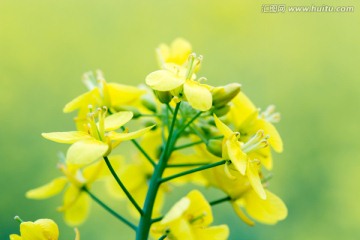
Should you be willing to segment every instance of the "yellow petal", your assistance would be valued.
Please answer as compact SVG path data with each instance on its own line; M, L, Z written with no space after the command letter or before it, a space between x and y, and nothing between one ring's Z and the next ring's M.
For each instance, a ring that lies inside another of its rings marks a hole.
M129 86L116 83L108 83L107 85L109 94L111 99L111 105L114 106L126 105L130 104L139 99L141 95L142 95L147 92L146 91L132 86Z
M35 189L29 190L30 191L26 192L26 196L27 198L36 199L43 199L51 197L57 194L61 191L62 191L64 187L67 182L67 179L64 177L60 177L55 179L54 180L47 184L42 186Z
M186 219L181 218L171 224L168 225L167 228L170 229L169 240L171 239L186 240L197 240L193 234L192 228L188 221L184 220Z
M226 225L217 225L219 226L214 226L206 228L195 228L193 229L195 233L196 237L196 239L213 240L224 240L228 239L229 235L229 227Z
M160 91L170 91L184 84L185 80L185 78L177 75L173 72L168 70L159 70L154 72L153 72L148 75L145 80L147 85L151 87L152 89Z
M226 142L227 147L227 151L231 161L234 165L237 170L243 175L245 175L248 159L247 155L241 150L240 142L237 141L235 137L233 137L233 138L227 141Z
M78 229L79 228L75 228L74 230L75 232L75 240L80 240L80 233Z
M78 226L84 222L88 216L89 213L90 201L89 197L83 192L79 192L78 189L74 188L69 188L67 192L64 195L64 206L66 207L64 211L64 219L67 224L71 226ZM75 194L75 199L74 197Z
M192 190L187 196L188 199L190 199L190 205L188 209L186 210L186 214L187 214L194 217L194 218L204 216L198 221L196 221L191 224L194 225L207 226L211 224L213 220L212 210L210 205L200 191L196 190Z
M256 128L261 129L263 129L265 134L270 136L268 140L269 143L272 148L277 152L282 152L283 150L283 143L280 135L272 123L269 122L264 119L258 119L258 121L256 123Z
M171 62L179 65L183 65L187 60L192 51L192 47L190 43L186 40L182 38L176 38L171 44L170 50L171 58L172 59L168 59L168 62Z
M90 138L90 135L88 133L80 131L71 131L69 132L56 132L46 133L42 133L42 136L47 139L55 142L62 143L71 144L81 140L88 139Z
M101 99L100 93L98 88L94 88L94 89L79 96L68 103L66 104L63 110L66 113L71 112L82 107L86 107L86 109L88 105L98 105L97 103L102 100Z
M117 129L129 122L133 117L133 113L130 111L121 111L123 112L118 112L109 116L105 118L105 131L112 131Z
M16 234L12 234L9 236L10 240L24 240L22 237Z
M44 236L42 232L42 228L38 225L32 222L24 222L20 224L20 231L22 239L27 240L47 240Z
M156 52L158 63L160 67L164 67L163 66L165 62L169 62L170 56L170 47L165 44L160 44L158 48L157 47Z
M70 146L70 147L67 152L66 161L67 163L76 165L80 165L80 166L89 164L95 161L101 157L107 152L109 148L107 144L93 139L91 139L87 140L79 141Z
M271 149L268 147L260 149L253 151L248 154L250 159L259 159L264 167L268 170L272 170L273 166L273 163Z
M189 103L193 108L201 111L205 111L209 110L212 106L212 97L211 93L207 87L195 81L190 80L186 80L185 84L184 85L184 93L186 98Z
M57 240L59 236L59 230L57 225L53 220L49 219L40 219L33 222L37 225L42 229L42 232L45 237L45 239L50 240Z
M138 130L134 132L124 133L111 132L109 133L109 137L111 140L118 141L124 141L134 139L139 137L143 135L152 129L155 125L152 126Z
M249 161L247 168L247 172L246 173L248 177L250 183L255 192L258 194L261 199L266 199L266 193L261 182L259 174L258 164Z
M255 224L251 219L246 216L246 215L242 210L240 204L237 204L237 202L233 202L232 205L233 208L238 217L242 220L247 224L250 226L254 226Z
M239 129L246 119L255 112L257 112L257 108L255 106L243 92L240 92L232 101L233 105L230 111L230 114L232 121L237 129Z
M214 114L214 118L216 126L224 136L225 138L229 138L233 133L233 131L225 124Z
M251 217L260 222L267 224L274 224L279 221L285 219L287 216L287 209L284 203L279 197L267 190L265 190L267 196L266 200L261 199L254 191L249 191L244 197L246 210Z
M164 225L167 224L169 224L174 221L178 220L189 207L191 202L190 203L190 199L186 197L185 197L180 200L181 201L176 202L173 206L164 217L161 221L160 223Z

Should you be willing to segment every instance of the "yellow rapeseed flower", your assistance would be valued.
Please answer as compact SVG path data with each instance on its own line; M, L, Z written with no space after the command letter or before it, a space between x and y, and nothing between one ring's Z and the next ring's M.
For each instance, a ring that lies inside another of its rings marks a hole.
M10 240L58 240L59 236L59 230L57 225L53 220L49 219L39 219L34 222L29 221L23 222L21 222L20 227L20 235L15 234L11 234L10 236ZM76 234L75 240L80 240L80 236L79 232L76 228L75 230Z
M161 70L158 70L151 73L146 77L146 84L154 90L162 92L169 92L179 100L183 100L188 101L193 108L201 111L205 111L209 110L212 106L212 100L211 87L205 84L200 84L201 78L196 80L195 72L197 71L201 62L202 58L201 56L198 57L194 54L190 54L186 67L182 66L172 63L165 64Z
M87 119L86 130L82 131L59 132L45 133L41 134L45 138L59 143L72 144L67 152L66 161L68 163L81 166L89 164L95 161L101 157L106 156L110 153L112 149L116 147L121 141L130 140L141 136L150 130L153 126L141 129L137 131L128 133L118 133L114 131L118 129L131 120L133 116L133 113L128 111L119 112L106 117L107 109L106 107L102 108L98 108L95 112L90 111ZM98 122L96 122L96 118L98 118Z
M111 175L107 168L104 161L99 161L87 167L82 171L72 165L59 164L59 168L63 172L64 176L56 178L50 182L40 187L30 190L26 194L27 198L39 200L49 198L58 194L67 187L64 193L63 202L63 206L59 207L58 210L64 213L64 218L66 223L71 226L77 226L84 222L88 216L91 202L91 200L87 193L82 190L85 188L90 189L92 184L97 180ZM114 156L109 159L115 164L119 165L118 163L122 161L120 156Z
M248 179L237 171L233 169L230 169L232 175L236 177L235 179L226 178L226 173L219 168L213 168L203 172L209 182L209 185L220 189L226 193L231 199L230 201L235 212L243 221L249 225L254 225L254 221L252 219L265 224L274 224L281 220L285 219L287 215L287 210L286 206L280 198L265 188L266 199L261 199L257 193L250 187L250 183ZM248 217L243 210L249 215Z
M224 240L228 238L229 234L228 226L224 225L213 226L209 227L213 220L211 207L201 193L197 190L192 190L187 196L183 198L174 205L159 223L155 224L152 228L152 233L155 235L162 235L167 233L167 237L164 239L171 240L179 239L194 240L202 239L211 240Z
M249 151L260 148L266 147L267 145L266 139L263 138L263 134L261 131L256 134L256 136L245 144L239 141L240 137L240 133L234 132L226 125L219 119L214 114L215 123L217 127L224 136L223 142L222 146L223 146L222 154L224 159L229 159L233 165L242 175L246 175L251 185L255 191L262 199L266 199L266 194L260 180L259 171L259 165L257 159L250 159L244 150L245 148L249 153ZM228 166L229 165L225 164L225 169L229 172Z
M170 46L169 46L165 44L160 44L160 45L156 50L156 52L160 67L167 63L173 63L181 66L185 64L189 56L192 52L192 47L190 43L186 40L182 38L177 38L172 42Z
M264 134L269 136L268 142L271 147L277 152L283 152L283 143L279 133L274 126L273 123L278 122L280 118L280 114L274 111L274 106L270 106L263 112L259 114L259 111L247 96L241 91L232 101L233 104L228 115L230 120L234 125L236 130L240 132L244 142L251 136L255 134L260 129L264 131ZM264 148L250 154L260 160L263 165L269 170L271 170L273 166L271 153L270 148Z

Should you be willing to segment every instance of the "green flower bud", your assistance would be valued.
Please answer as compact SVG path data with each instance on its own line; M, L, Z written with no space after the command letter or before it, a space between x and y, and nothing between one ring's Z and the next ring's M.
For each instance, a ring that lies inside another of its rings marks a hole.
M241 85L237 83L232 83L221 87L217 87L213 88L212 92L213 106L217 108L217 107L221 107L225 105L229 102L239 93L241 89Z
M214 155L220 157L222 157L222 140L216 139L210 139L207 143L207 145L206 146L208 151Z
M161 103L165 103L165 104L170 102L171 101L173 97L171 93L168 91L160 91L154 90L154 92L157 98L158 98Z
M155 113L157 112L156 105L156 104L151 96L147 95L145 95L141 98L141 102L143 106L144 106L149 110Z
M222 106L218 108L215 108L213 111L213 113L217 115L219 117L223 116L229 112L230 108L230 107L227 103L227 105Z

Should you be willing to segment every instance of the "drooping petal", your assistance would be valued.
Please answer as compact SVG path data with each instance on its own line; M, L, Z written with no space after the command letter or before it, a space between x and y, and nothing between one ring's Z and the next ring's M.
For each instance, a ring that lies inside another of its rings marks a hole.
M180 76L179 76L173 72L168 70L158 70L154 72L153 72L148 75L147 76L145 80L147 85L151 87L153 89L159 91L170 91L179 87L185 83L185 78Z
M75 240L80 240L80 233L78 229L79 228L75 228L74 230L75 232Z
M114 83L108 83L107 86L108 90L111 100L111 105L113 106L117 106L130 104L135 101L139 99L141 95L145 94L147 92L144 90L136 87Z
M232 205L233 208L238 217L242 220L247 224L250 226L254 226L256 224L247 216L246 215L241 208L241 203L240 205L239 201L237 202L233 202Z
M261 199L266 199L266 193L262 184L261 181L259 174L258 164L249 161L247 168L247 172L246 173L248 177L250 183L255 192L258 194Z
M237 138L234 138L227 141L226 142L227 147L227 151L231 161L234 165L237 170L243 175L245 175L248 159L247 155L241 150L241 148L240 143L235 139Z
M207 87L195 81L191 80L187 80L184 84L184 93L186 98L189 103L193 108L201 111L205 111L209 110L212 106L212 97L211 93Z
M46 240L58 240L59 234L59 230L57 225L53 220L49 219L40 219L33 222L37 225L42 229L42 232Z
M27 198L36 199L43 199L51 197L57 194L61 191L62 191L65 185L68 181L67 181L66 177L60 177L53 180L49 183L35 189L29 190L30 191L26 192L26 196Z
M124 141L134 139L140 137L152 129L155 125L148 127L138 130L134 132L124 133L110 132L109 135L108 135L111 140L118 141Z
M214 114L214 119L216 126L224 136L225 138L229 138L233 133L233 131L225 124Z
M265 190L267 196L266 200L261 199L254 191L249 191L244 197L246 210L251 217L260 222L267 224L274 224L281 220L285 219L287 216L287 209L284 203L279 197L267 190Z
M67 224L71 226L78 226L82 224L86 219L88 217L90 206L90 200L88 196L83 192L79 193L78 197L74 200L72 196L71 197L72 191L68 191L64 196L64 204L65 204L69 201L74 201L65 209L64 214L64 219Z
M91 137L88 133L80 131L71 131L67 132L60 132L42 133L42 135L43 137L49 140L60 143L71 144L81 140L92 138Z
M117 129L124 125L128 122L133 118L133 113L130 111L121 111L123 112L118 112L111 115L105 118L105 131L112 131Z
M66 161L67 163L76 165L80 165L80 166L89 164L95 161L101 157L107 152L109 147L107 144L97 140L93 139L91 139L87 140L79 141L70 146L70 147L67 152Z
M194 228L193 231L195 232L196 238L197 239L216 240L227 240L229 236L229 227L226 225L217 225L219 226L214 226L206 228Z
M283 143L280 135L272 123L269 122L264 119L259 119L257 122L256 127L260 128L258 129L263 129L265 134L270 136L268 140L269 143L272 148L277 152L282 152L283 150Z
M83 107L87 107L89 105L99 105L97 104L101 101L101 97L100 92L98 88L95 88L90 91L83 94L77 97L65 105L64 109L63 110L64 113L68 113Z

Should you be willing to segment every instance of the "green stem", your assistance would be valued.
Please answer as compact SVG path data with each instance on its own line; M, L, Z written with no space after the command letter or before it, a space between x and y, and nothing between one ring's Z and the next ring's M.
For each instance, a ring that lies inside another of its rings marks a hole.
M155 167L156 165L155 161L151 158L148 154L135 139L132 139L131 141L138 149L145 157L152 165L153 166Z
M142 210L130 193L126 188L125 186L120 179L113 168L109 160L106 156L102 157L104 158L106 164L110 171L112 175L115 179L118 184L126 195L131 202L141 215L143 215L143 211Z
M232 197L228 196L217 200L215 200L208 203L212 206L228 201L232 200L231 199L231 198Z
M147 240L148 238L150 228L152 223L151 219L152 213L156 198L157 193L160 186L159 178L160 180L166 167L169 158L171 154L171 146L174 142L176 137L173 133L178 111L179 111L180 103L178 103L175 108L171 125L169 131L169 135L165 145L165 147L160 157L159 163L156 166L153 174L150 180L148 191L145 200L143 211L144 214L141 216L138 229L136 235L136 240Z
M83 191L84 191L97 203L106 210L112 215L121 221L132 229L136 231L137 227L132 223L128 220L116 212L111 208L103 202L92 193L85 187L84 186Z
M153 223L154 223L162 220L163 218L163 216L157 218L155 218L150 221Z
M15 216L14 219L15 220L19 222L19 223L23 223L24 222L19 216Z
M157 240L164 240L167 236L167 234L166 234L162 236Z
M194 146L195 145L202 144L203 142L203 140L199 140L201 141L197 141L195 142L182 145L179 146L174 148L174 152L176 150L178 150Z
M198 118L202 113L200 110L198 113L194 115L192 119L183 126L182 126L178 132L179 132L178 134L180 135L184 130Z
M222 160L220 161L215 163L209 164L207 164L203 166L186 171L176 174L173 175L168 177L163 178L158 181L161 183L166 182L176 178L180 177L193 173L207 169L219 166L224 164L228 161L226 160Z
M208 141L208 139L206 139L206 137L197 129L195 127L189 126L189 128L203 141L206 145Z
M199 162L197 163L191 163L175 164L169 164L165 167L173 168L180 167L188 167L197 166L201 166L209 164L210 163L203 162Z

